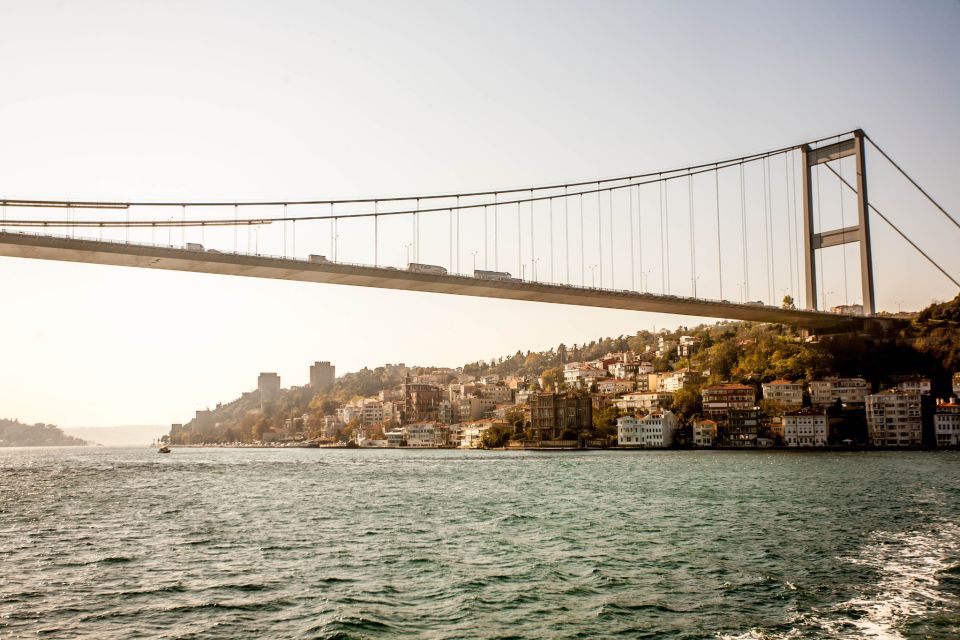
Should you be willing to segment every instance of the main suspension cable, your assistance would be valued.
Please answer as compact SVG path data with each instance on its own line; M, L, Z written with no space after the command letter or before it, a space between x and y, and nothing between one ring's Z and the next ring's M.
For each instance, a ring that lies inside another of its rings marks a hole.
M960 283L954 278L939 264L917 245L901 230L872 204L868 203L868 207L882 219L895 231L957 287L960 288ZM857 193L856 189L831 167L826 163L823 164L845 185L855 193Z

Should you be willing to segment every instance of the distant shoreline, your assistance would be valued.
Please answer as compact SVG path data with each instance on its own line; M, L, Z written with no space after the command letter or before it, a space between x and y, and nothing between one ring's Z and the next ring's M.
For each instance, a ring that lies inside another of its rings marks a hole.
M274 445L270 444L254 445L196 444L198 445L166 445L173 449L304 449L374 451L449 451L472 452L492 451L507 452L601 452L692 452L731 451L751 453L791 452L896 452L919 451L933 452L944 451L960 451L960 447L857 447L835 446L813 447L764 447L667 448L620 447L568 448L542 447L511 448L505 447L484 449L480 448L436 447L362 447L339 445L330 446Z

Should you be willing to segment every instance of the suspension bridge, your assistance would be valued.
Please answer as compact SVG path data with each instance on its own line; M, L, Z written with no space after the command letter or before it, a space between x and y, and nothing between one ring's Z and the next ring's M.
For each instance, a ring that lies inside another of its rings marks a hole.
M877 314L871 227L878 220L889 226L912 251L960 290L956 277L895 223L890 211L882 211L867 199L866 149L868 144L935 208L952 234L960 231L960 224L862 130L720 161L624 176L530 187L417 196L260 202L88 201L7 198L0 200L0 256L281 279L781 323L817 330L850 326ZM825 281L842 267L842 302L829 309ZM825 252L840 249L843 259L825 269ZM851 305L850 271L859 284Z

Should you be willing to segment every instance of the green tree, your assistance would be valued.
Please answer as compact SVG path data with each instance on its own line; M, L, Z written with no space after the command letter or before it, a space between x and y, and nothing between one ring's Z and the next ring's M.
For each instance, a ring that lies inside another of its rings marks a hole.
M619 411L616 406L610 406L593 413L593 436L599 438L610 437L616 433L616 422L619 415Z
M557 391L562 387L564 379L564 371L562 367L556 367L547 369L539 376L542 378L545 391Z
M509 441L513 433L513 429L510 426L502 424L493 424L481 433L481 446L487 449L504 447Z
M674 393L673 401L671 407L671 411L677 415L681 420L688 421L696 415L702 414L702 405L701 386L698 384L688 383Z

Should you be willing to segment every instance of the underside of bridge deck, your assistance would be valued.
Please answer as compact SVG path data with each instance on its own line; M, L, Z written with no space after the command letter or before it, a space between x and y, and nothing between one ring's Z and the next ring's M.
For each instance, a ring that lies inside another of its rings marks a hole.
M209 251L189 250L180 247L145 245L0 231L0 256L63 261L300 281L519 300L739 320L786 324L806 329L834 331L862 326L862 317L814 311L688 298L658 294L590 288L525 281L494 281L459 275L443 275L413 272L395 268L325 262L311 262L298 259Z

